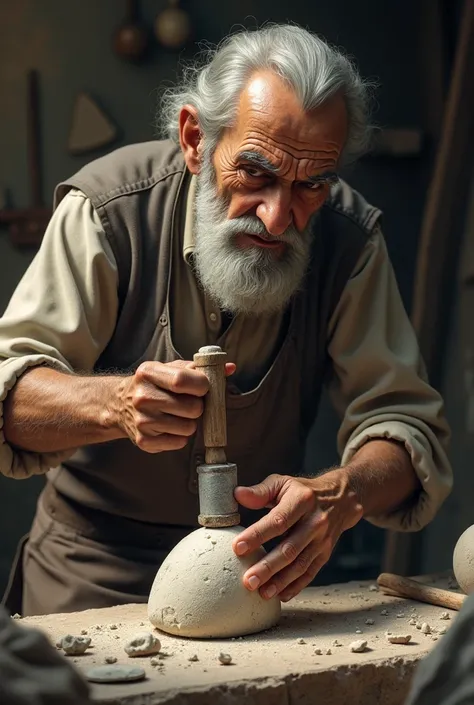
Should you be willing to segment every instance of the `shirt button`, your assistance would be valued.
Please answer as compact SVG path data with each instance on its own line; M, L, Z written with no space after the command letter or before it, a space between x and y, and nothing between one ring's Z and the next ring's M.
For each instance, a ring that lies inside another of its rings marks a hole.
M213 312L209 314L210 321L211 320L214 324L217 320L217 314Z

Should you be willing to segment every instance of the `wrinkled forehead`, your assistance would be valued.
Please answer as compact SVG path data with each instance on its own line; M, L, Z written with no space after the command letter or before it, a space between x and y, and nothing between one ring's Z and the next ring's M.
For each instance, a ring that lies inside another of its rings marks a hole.
M305 111L295 93L278 77L268 72L251 79L240 96L235 125L229 133L234 159L243 152L254 150L270 159L275 167L285 171L296 167L310 173L323 169L336 167L343 149L347 134L347 111L344 99L341 95L335 95L313 110Z

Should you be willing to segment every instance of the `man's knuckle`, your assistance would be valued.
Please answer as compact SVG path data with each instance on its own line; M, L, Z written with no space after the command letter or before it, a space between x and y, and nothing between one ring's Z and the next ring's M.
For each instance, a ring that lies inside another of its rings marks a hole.
M137 430L140 434L145 435L146 429L147 426L149 421L148 417L143 414L138 413L135 418L135 423Z
M306 504L312 504L314 500L314 496L313 492L309 487L303 486L302 485L301 492L301 501L305 503Z
M300 573L301 574L305 574L310 566L311 562L311 557L309 554L301 553L296 557L294 562Z
M289 527L289 521L287 516L283 511L279 511L274 513L272 519L275 529L279 532L286 531Z
M138 410L143 409L143 408L149 400L149 396L146 389L144 385L138 385L133 392L132 399L133 406Z
M141 363L137 369L135 373L135 378L140 381L147 379L152 373L153 368L153 364L149 361L144 361L146 362Z
M272 575L272 568L269 562L266 558L264 558L260 561L260 565L263 573L266 578L267 578Z
M264 535L264 533L263 529L257 526L255 526L252 530L251 542L255 545L261 545L265 542L266 538Z
M271 473L267 478L268 481L273 482L277 480L281 479L282 476L281 475L276 473Z
M174 368L171 376L170 383L170 388L174 391L180 391L184 387L187 378L186 371L178 368Z
M298 557L298 550L294 544L289 541L285 541L281 547L281 551L284 557L287 561L292 562Z

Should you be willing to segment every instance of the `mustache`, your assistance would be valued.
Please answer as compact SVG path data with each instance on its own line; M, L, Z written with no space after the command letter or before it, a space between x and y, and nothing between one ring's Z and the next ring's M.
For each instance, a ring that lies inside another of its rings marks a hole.
M227 234L232 235L245 234L258 236L268 240L288 243L288 241L300 235L294 226L290 225L283 234L278 236L270 234L261 220L255 216L240 216L240 217L226 220L225 224Z

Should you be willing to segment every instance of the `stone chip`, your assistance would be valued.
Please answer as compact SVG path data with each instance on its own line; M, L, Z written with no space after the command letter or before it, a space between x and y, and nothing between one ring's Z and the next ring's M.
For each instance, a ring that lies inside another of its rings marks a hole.
M58 648L61 648L68 655L76 656L84 654L91 644L91 637L67 635L60 639L57 643Z
M146 632L137 635L125 644L124 649L129 657L137 657L150 655L158 653L161 648L161 641L151 633Z
M229 654L221 652L218 657L219 662L223 665L230 665L232 662L232 656Z
M408 644L411 640L411 634L391 634L386 636L387 640L392 644Z
M365 640L357 640L353 642L349 645L350 652L359 653L366 651L367 647L367 641Z

